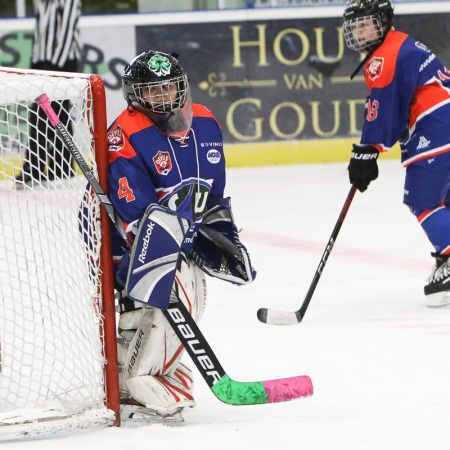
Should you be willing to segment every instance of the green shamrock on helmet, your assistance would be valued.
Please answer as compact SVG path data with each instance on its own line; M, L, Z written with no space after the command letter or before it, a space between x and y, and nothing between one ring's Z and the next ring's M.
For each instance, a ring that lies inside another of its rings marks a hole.
M157 75L159 76L163 76L169 74L171 68L171 64L168 58L164 56L160 55L155 55L150 58L148 65L149 69Z

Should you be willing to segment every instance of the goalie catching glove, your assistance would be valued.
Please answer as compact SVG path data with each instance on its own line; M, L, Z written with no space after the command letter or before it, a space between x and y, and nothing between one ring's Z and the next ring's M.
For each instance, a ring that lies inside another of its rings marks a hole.
M213 207L204 214L202 222L195 240L193 248L190 256L193 260L203 271L209 275L238 285L249 284L255 279L256 273L251 264L250 257L244 245L240 242L237 228L232 215L230 203L230 197L222 200L219 204Z

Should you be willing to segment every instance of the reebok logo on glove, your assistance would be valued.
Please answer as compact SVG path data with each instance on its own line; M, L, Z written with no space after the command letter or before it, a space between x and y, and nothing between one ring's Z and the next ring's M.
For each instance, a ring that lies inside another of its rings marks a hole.
M143 241L142 250L140 254L139 255L138 260L143 264L145 264L145 257L147 253L147 251L152 233L155 225L155 223L150 221L147 225L147 229L145 235L142 240Z

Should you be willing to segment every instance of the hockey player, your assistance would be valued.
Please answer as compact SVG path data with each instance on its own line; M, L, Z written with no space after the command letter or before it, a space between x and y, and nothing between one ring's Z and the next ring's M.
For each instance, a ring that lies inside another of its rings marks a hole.
M151 50L138 55L125 69L122 79L123 93L128 106L109 128L109 195L113 204L123 221L128 235L134 243L130 253L117 232L113 233L113 249L120 314L118 329L120 336L118 349L122 403L137 405L164 417L170 417L187 407L194 406L192 371L181 360L184 349L161 312L175 296L181 299L196 320L200 319L206 297L205 272L236 284L250 283L255 276L246 249L240 242L231 212L229 198L224 198L225 180L225 164L221 128L213 115L205 106L192 103L187 75L177 60L177 56Z
M358 52L367 52L364 62L364 74L369 93L366 104L365 117L360 144L354 144L348 168L350 180L362 193L378 175L377 159L380 152L389 151L396 142L400 141L402 165L406 168L404 187L404 202L416 217L434 248L435 264L428 283L424 289L428 307L438 307L450 304L450 106L450 72L426 46L404 33L393 29L393 9L389 0L350 0L345 6L343 28L346 44L349 48Z

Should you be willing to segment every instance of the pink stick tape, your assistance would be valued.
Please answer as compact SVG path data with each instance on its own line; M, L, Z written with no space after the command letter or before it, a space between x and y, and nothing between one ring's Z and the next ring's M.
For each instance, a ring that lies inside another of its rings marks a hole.
M282 379L266 381L263 383L269 403L280 402L287 401L302 397L307 397L313 395L313 387L312 382L309 376L303 375L305 376L300 376Z
M61 122L51 106L48 96L45 94L41 94L40 96L35 99L36 103L43 109L46 114L52 125L56 127L56 125Z

